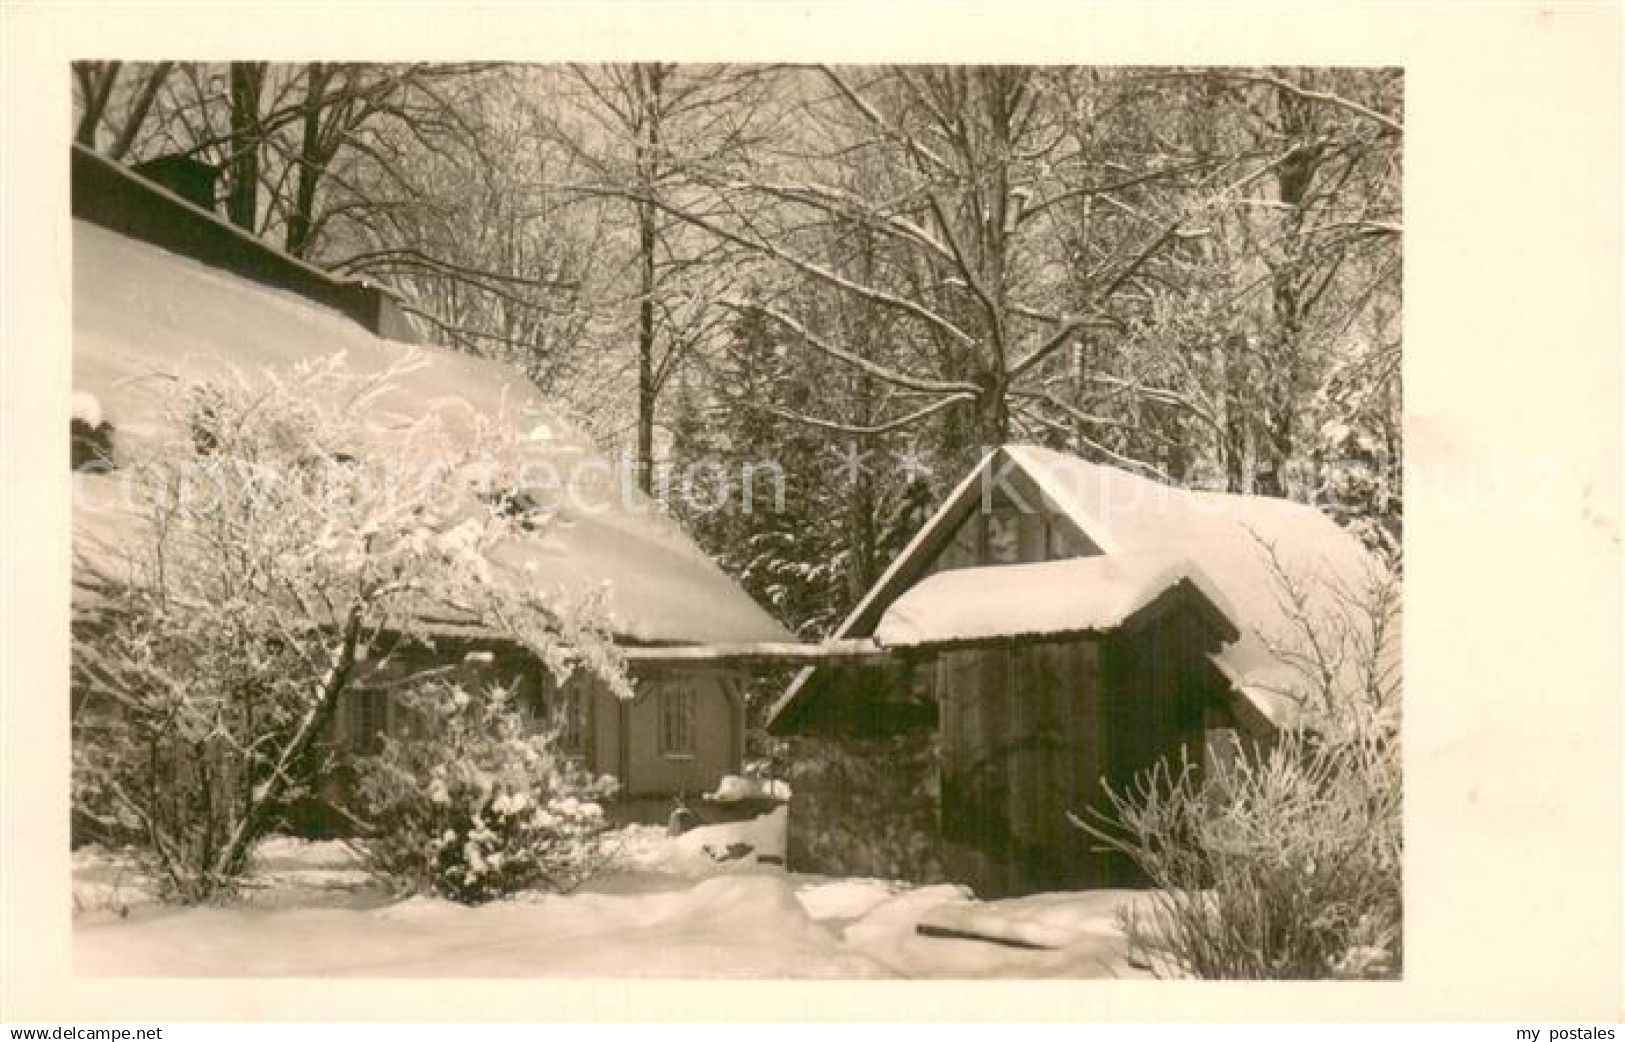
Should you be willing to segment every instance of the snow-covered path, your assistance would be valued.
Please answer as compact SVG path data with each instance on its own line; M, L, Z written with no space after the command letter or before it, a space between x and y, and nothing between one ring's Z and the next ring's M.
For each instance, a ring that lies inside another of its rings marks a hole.
M367 977L938 978L1142 976L1128 965L1114 912L1130 895L1123 892L1052 894L999 902L974 902L957 886L910 888L882 881L789 875L769 866L743 866L720 874L715 866L666 856L658 866L634 858L628 868L570 896L536 894L474 908L427 897L388 902L345 862L346 853L332 844L295 845L280 840L283 856L262 857L257 879L265 886L241 904L181 909L136 903L125 916L90 904L75 920L75 970L87 975ZM971 927L1054 947L1042 950L919 935L915 926L924 919L954 928ZM78 891L94 900L98 865L83 863Z

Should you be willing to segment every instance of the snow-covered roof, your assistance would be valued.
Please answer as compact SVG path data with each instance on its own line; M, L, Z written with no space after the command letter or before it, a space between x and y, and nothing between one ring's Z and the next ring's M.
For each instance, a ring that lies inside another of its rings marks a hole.
M901 595L887 607L872 636L883 647L916 647L971 642L1015 636L1030 637L1113 631L1181 582L1188 582L1211 601L1215 610L1229 619L1224 599L1202 572L1188 560L1166 552L1144 551L1034 563L949 570L930 576Z
M1376 563L1359 541L1314 507L1284 499L1182 489L1047 448L1020 444L1004 450L1037 483L1047 497L1109 555L1147 551L1175 552L1191 559L1217 587L1242 635L1212 658L1234 686L1271 720L1282 724L1295 709L1281 691L1291 688L1298 675L1270 652L1269 642L1290 642L1296 635L1266 548L1270 547L1284 573L1300 580L1316 580L1307 587L1309 614L1327 615L1339 609L1323 582L1337 583L1354 592L1365 586Z
M1287 642L1296 636L1265 546L1288 575L1316 580L1308 589L1310 614L1337 611L1328 582L1355 592L1364 587L1377 563L1356 539L1315 508L1282 499L1182 489L1058 451L1030 445L1008 445L989 453L919 532L835 633L836 638L880 636L884 625L896 641L915 626L944 633L975 630L979 639L1026 636L1069 619L1106 621L1116 597L1129 604L1163 579L1148 562L1174 560L1241 633L1212 657L1216 666L1259 712L1279 726L1294 718L1297 706L1287 694L1299 675L1271 653L1270 642ZM1050 507L1075 523L1103 555L1036 565L1006 565L937 573L900 592L896 588L946 526L958 524L979 483L1003 472L1005 461L1035 482ZM804 669L770 712L776 720L801 699L814 670ZM996 590L997 604L978 604ZM1008 583L993 578L1002 572L1014 576Z
M376 427L387 428L394 418L420 417L430 406L449 406L451 414L516 424L524 439L524 462L569 482L553 497L561 507L558 519L537 537L501 549L498 560L519 569L536 585L580 595L607 586L611 621L619 637L640 642L698 643L793 640L787 631L761 609L652 501L624 485L623 476L545 402L521 372L447 349L412 347L380 338L346 316L294 293L263 286L78 219L74 221L74 388L77 413L94 413L111 425L119 442L160 437L169 421L164 393L177 375L194 378L290 369L299 362L343 352L350 372L383 372L406 353L416 352L425 364L395 380L395 389L374 407ZM116 511L90 518L75 510L76 543L93 534L103 543L116 542L122 523Z

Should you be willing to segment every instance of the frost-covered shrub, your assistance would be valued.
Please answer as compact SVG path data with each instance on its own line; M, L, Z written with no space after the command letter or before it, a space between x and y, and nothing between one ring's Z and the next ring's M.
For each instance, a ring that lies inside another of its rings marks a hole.
M421 361L408 354L379 371L350 372L339 355L283 370L216 374L204 379L167 381L166 422L119 445L115 470L76 474L75 582L95 594L76 599L71 664L74 825L81 836L133 844L168 898L199 902L233 889L256 842L277 828L327 780L335 762L329 740L339 704L388 669L391 647L427 637L426 618L466 618L522 648L555 674L582 668L623 698L632 690L595 593L572 599L503 573L492 554L511 540L534 538L552 518L545 503L523 518L490 502L489 488L525 488L529 417L492 415L471 426L453 403L437 404L406 424L384 404Z
M556 731L535 732L507 689L495 686L475 693L454 684L436 684L402 696L406 709L416 717L415 738L385 737L382 752L360 762L359 815L370 827L365 849L370 868L402 889L435 894L473 905L531 888L568 892L606 865L609 857L603 838L609 826L601 803L615 791L614 778L595 778L556 748Z
M1402 895L1398 752L1353 742L1320 743L1294 732L1266 752L1201 772L1159 765L1130 792L1114 797L1115 819L1131 838L1117 841L1157 886L1146 911L1126 921L1131 943L1147 953L1151 966L1166 973L1213 979L1290 979L1397 976L1401 967Z
M1146 910L1125 920L1130 941L1160 974L1225 979L1390 978L1402 973L1402 775L1397 634L1399 588L1393 576L1373 574L1368 590L1310 590L1311 584L1287 574L1271 554L1284 608L1300 633L1283 635L1274 652L1301 676L1298 725L1234 758L1196 766L1159 764L1128 791L1113 794L1111 822L1078 822L1097 839L1131 857L1155 887Z

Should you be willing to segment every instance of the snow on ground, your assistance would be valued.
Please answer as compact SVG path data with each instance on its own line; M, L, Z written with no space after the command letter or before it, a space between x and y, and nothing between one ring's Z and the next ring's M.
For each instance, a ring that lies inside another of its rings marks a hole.
M714 792L705 794L704 799L718 803L760 799L787 801L791 798L792 792L787 782L776 779L750 778L734 775L727 775L722 778Z
M631 825L618 830L610 840L615 857L611 870L587 884L587 889L602 892L631 892L678 889L690 886L697 880L717 874L765 871L782 875L786 848L788 813L785 806L754 819L695 827L677 837L670 837L665 826Z
M376 879L366 869L360 852L347 843L340 841L309 841L284 837L274 837L259 844L253 855L253 879L258 889L254 899L261 904L274 895L287 895L296 900L312 891L341 897L371 888Z
M72 894L75 916L81 916L100 913L121 914L129 908L155 903L156 883L133 857L123 851L110 851L95 844L72 851Z
M750 829L771 834L770 815L752 822L704 827L674 838L646 825L620 830L617 867L571 895L532 893L474 908L432 898L394 899L361 869L356 852L343 843L274 839L260 845L243 899L215 906L180 908L158 905L128 859L93 847L75 852L76 970L86 975L265 976L801 978L1014 978L1143 976L1127 964L1115 912L1132 894L1109 890L978 903L964 888L792 874L751 857L715 859ZM1054 946L1054 950L1034 950L976 941L922 936L915 929L920 922Z
M274 837L262 842L254 851L240 897L241 905L262 908L326 905L365 906L381 904L390 897L362 865L361 854L344 841L311 841L286 837ZM158 905L159 880L151 876L129 853L88 845L72 852L74 913L87 923Z
M625 895L590 894L541 895L472 908L437 899L413 898L370 909L327 907L279 909L206 907L84 927L76 935L76 971L88 975L460 977L889 977L883 966L843 945L839 938L810 919L782 878L748 874L715 876L683 890Z

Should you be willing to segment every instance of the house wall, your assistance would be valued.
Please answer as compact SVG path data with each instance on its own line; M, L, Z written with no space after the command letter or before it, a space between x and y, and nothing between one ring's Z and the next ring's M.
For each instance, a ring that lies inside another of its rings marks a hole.
M455 674L466 683L515 683L518 700L532 715L538 728L546 726L565 696L579 695L586 715L581 763L595 775L613 774L623 785L610 813L623 820L664 821L678 795L697 802L702 793L713 790L724 775L739 772L743 751L742 677L735 671L715 668L642 667L633 674L640 697L626 704L595 677L580 673L558 689L539 662L521 650L476 639L441 638L432 649L420 645L395 652L389 670L372 675L376 683L439 665L461 663L469 651L490 652L490 664L464 665ZM360 753L375 741L366 732L376 724L396 737L411 733L409 714L388 698L365 708L366 691L353 692L337 714L330 740L338 749ZM693 752L687 755L666 755L659 746L659 690L675 686L693 693ZM342 830L341 817L331 809L349 799L354 783L349 771L339 770L324 789L322 805L305 808L297 825L303 830L322 834Z
M739 771L743 750L743 705L738 674L722 670L664 669L639 678L639 696L625 708L625 720L629 725L626 740L628 758L621 778L625 795L638 798L663 797L668 812L671 798L682 796L691 801L714 788L723 775ZM694 718L692 752L671 753L661 749L661 698L664 691L687 691L693 698ZM620 725L620 713L615 713L615 729Z

